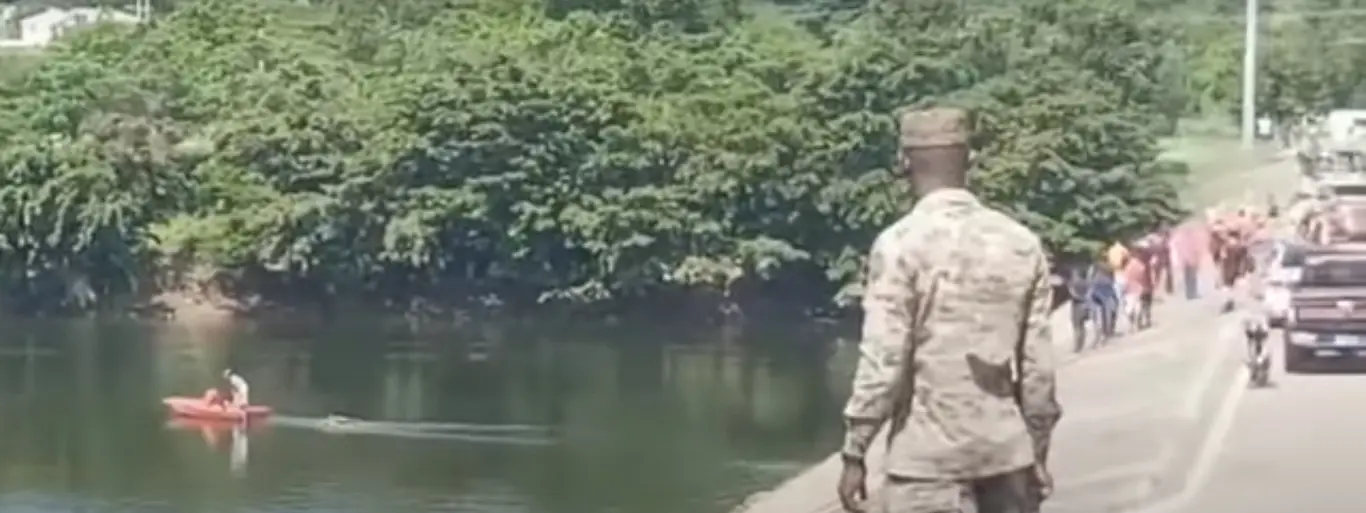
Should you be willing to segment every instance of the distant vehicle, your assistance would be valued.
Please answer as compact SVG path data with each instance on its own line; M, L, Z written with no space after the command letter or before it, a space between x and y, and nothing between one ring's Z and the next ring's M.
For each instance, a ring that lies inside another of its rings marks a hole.
M1337 175L1349 177L1354 175L1359 176L1366 173L1366 134L1353 141L1331 143L1319 149L1318 153L1314 155L1305 155L1305 160L1301 160L1302 171L1317 177Z
M1290 287L1289 310L1283 323L1284 351L1284 364L1286 372L1300 372L1314 362L1333 363L1366 363L1366 244L1344 243L1331 246L1310 248L1305 253L1298 280Z
M1315 184L1315 192L1311 198L1299 198L1290 210L1294 212L1290 217L1295 220L1299 237L1306 243L1324 245L1334 245L1351 242L1366 242L1366 175L1335 175L1331 174L1319 178Z
M1329 112L1324 120L1324 124L1331 142L1340 144L1353 141L1366 131L1366 110L1346 109L1340 109Z

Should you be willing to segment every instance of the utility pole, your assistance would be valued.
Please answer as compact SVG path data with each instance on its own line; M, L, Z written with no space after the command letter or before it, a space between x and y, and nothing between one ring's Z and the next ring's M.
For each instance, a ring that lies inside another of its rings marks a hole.
M138 18L140 22L145 23L150 20L151 10L151 4L150 0L136 0L134 7L134 15Z
M1241 124L1242 145L1246 149L1253 148L1255 141L1256 117L1256 90L1258 27L1258 0L1245 0L1246 4L1245 25L1245 42L1242 83L1242 95Z

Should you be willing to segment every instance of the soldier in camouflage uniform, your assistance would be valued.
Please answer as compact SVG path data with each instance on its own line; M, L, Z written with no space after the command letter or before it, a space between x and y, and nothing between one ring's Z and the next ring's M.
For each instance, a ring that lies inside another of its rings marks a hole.
M900 163L920 198L913 210L878 236L871 250L863 307L865 313L859 361L846 409L847 433L842 452L845 466L837 489L845 510L880 513L1033 513L1052 488L1046 465L1052 431L1061 414L1055 398L1054 358L1049 319L1051 300L1050 265L1038 237L1016 221L982 203L965 188L969 158L967 113L954 108L908 112L902 119ZM887 486L874 501L866 500L864 455L882 424L888 424Z

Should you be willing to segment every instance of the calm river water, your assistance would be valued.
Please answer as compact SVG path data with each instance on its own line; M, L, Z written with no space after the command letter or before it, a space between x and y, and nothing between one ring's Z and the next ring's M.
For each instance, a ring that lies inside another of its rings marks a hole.
M834 349L835 333L813 327L756 333L689 334L683 329L518 330L488 328L417 339L363 324L317 329L249 328L197 330L127 321L10 322L0 336L0 511L8 513L387 512L722 513L754 491L771 486L837 447L839 406L847 386L848 355ZM283 418L244 431L201 425L169 425L161 397L200 394L229 364L252 382L252 402L273 405ZM407 429L386 434L340 433L318 429L318 419L331 413L413 427L447 423L471 424L438 437ZM513 424L543 426L550 430L475 432L490 424L501 430Z

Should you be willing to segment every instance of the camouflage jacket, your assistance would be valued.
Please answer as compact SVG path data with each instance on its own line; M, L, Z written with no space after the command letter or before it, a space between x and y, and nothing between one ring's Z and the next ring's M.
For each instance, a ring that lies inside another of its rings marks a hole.
M911 212L879 235L871 251L863 305L865 316L853 390L843 413L850 426L843 451L847 457L860 458L881 424L889 424L887 473L907 477L966 478L983 477L1014 470L1046 458L1051 433L1061 414L1055 395L1053 345L1049 325L1051 298L1049 263L1038 238L1019 223L983 205L966 190L940 190L924 196Z

